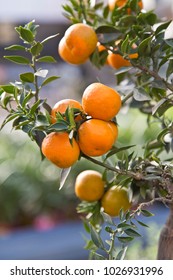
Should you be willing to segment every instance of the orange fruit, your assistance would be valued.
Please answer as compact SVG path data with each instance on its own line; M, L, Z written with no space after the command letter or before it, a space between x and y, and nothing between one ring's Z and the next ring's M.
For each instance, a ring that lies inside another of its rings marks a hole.
M75 24L70 26L66 31L63 38L61 40L58 48L59 54L63 60L69 63L76 64L81 64L85 62L94 51L96 49L97 43L97 36L93 28L90 26L86 24L81 23L77 23Z
M111 10L112 12L115 7L116 6L120 8L121 8L126 4L127 0L108 0L108 4L110 12ZM142 9L143 7L143 3L144 2L140 1L138 3L139 8ZM131 11L132 10L128 9L128 13L131 13Z
M138 53L132 53L134 54L129 54L129 58L132 59L137 59L138 57Z
M107 51L106 47L98 42L97 46L99 53L104 52L102 51ZM108 63L106 58L105 64L109 64Z
M106 191L101 200L101 205L104 209L104 212L110 215L111 216L118 216L121 209L123 209L123 211L126 211L131 208L131 202L129 201L128 194L126 188L122 188L117 186L114 186L112 187Z
M78 101L71 99L64 99L62 100L57 102L53 107L51 111L51 122L54 123L56 122L56 113L59 112L63 115L68 107L71 108L76 108L82 111L83 110L81 105ZM80 115L78 116L76 116L75 120L77 121L81 119Z
M97 119L90 119L81 124L78 130L78 143L81 150L85 155L90 156L100 156L104 154L109 151L112 147L118 135L118 129L116 136L109 122Z
M124 59L122 55L113 53L112 52L108 54L107 60L109 65L113 68L119 69L119 68L123 67L127 67L131 66L131 64L129 60L125 59Z
M115 140L115 142L118 136L118 129L116 123L112 121L109 121L109 125L111 126Z
M99 83L91 83L85 90L82 97L82 106L85 112L89 115L94 118L99 118L97 119L108 121L112 119L119 111L121 107L121 98L118 92L115 90L103 84Z
M85 170L78 175L75 182L75 193L77 197L81 200L84 200L90 202L96 201L100 199L103 196L104 192L104 186L105 184L102 178L102 176L98 171L90 170Z
M100 52L106 50L106 47L98 42L97 45L98 51Z
M79 146L74 138L72 140L72 145L69 140L69 136L67 132L53 132L49 134L48 134L43 140L41 149L44 156L53 163L57 166L61 168L67 168L71 166L78 160L80 152Z

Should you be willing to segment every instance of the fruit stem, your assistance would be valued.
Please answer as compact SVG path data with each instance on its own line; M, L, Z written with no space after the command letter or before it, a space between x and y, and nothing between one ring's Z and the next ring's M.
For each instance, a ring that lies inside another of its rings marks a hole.
M110 247L108 251L108 258L109 260L113 260L114 259L112 254L114 249L115 238L117 231L116 229L111 235L110 241L111 239Z
M136 178L136 174L130 171L121 170L115 167L113 167L107 164L97 160L84 154L82 154L82 158L83 157L88 160L107 169L122 175L129 175L131 177Z
M132 92L128 94L122 99L122 104L123 106L125 102L133 96L133 92Z
M38 79L36 75L34 75L34 81L35 91L35 100L37 103L38 99L39 90L38 83ZM37 71L35 63L35 56L33 56L32 59L32 67L34 71L34 74L37 72Z

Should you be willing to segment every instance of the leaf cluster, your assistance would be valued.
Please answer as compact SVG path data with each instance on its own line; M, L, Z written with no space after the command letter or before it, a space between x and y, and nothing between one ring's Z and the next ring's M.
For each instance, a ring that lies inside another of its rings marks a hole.
M46 100L40 99L40 90L49 83L59 78L58 76L51 76L47 77L48 73L47 69L38 68L38 64L43 63L56 63L55 59L51 56L41 56L41 52L43 51L44 45L47 41L57 36L58 34L49 37L40 42L36 40L38 25L36 25L34 21L32 21L23 26L16 27L15 29L19 36L22 42L18 45L12 45L4 49L17 53L23 53L23 55L10 55L3 57L13 63L26 65L30 71L28 71L19 75L19 80L5 85L0 85L0 106L8 112L8 114L1 126L1 130L8 122L12 121L12 127L15 129L20 129L27 133L31 139L36 141L39 147L45 135L45 132L53 129L50 125L50 119L49 114L51 109Z
M86 244L85 249L90 250L90 259L95 259L99 260L102 259L117 260L121 260L125 258L126 252L129 244L136 238L141 237L141 234L139 233L138 226L149 227L137 217L141 214L146 217L150 217L154 215L146 210L137 210L132 213L130 211L124 212L121 208L119 216L119 220L113 218L101 210L102 222L104 225L104 233L102 232L103 228L101 224L93 225L88 217L84 220L84 224L86 232L90 234L91 239L86 240ZM105 234L108 235L109 239L104 240L105 238ZM119 246L121 248L119 251Z

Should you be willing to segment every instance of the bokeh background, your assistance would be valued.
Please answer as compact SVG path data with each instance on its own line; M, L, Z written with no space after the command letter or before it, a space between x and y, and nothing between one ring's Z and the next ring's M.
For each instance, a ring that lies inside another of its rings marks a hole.
M74 166L62 190L59 190L59 180L60 170L46 160L41 161L40 153L36 144L31 142L23 132L11 130L10 124L0 131L0 259L88 259L88 253L84 248L85 242L84 238L85 234L80 215L75 212L78 201L74 194L74 181L77 174L86 169L102 170L97 166L84 160ZM8 0L0 0L1 13L0 20L0 84L4 84L18 79L19 73L24 72L26 67L12 64L2 58L5 54L4 47L18 42L18 36L14 29L15 26L22 25L34 19L39 26L37 39L42 39L53 34L59 33L59 36L48 42L43 53L51 55L58 61L53 65L45 66L50 75L57 75L62 77L44 88L41 93L42 97L48 99L48 103L52 106L58 101L64 98L73 98L80 101L84 88L89 84L96 81L115 87L116 82L113 70L106 66L100 70L96 69L89 61L83 65L79 66L68 65L61 60L57 52L58 43L69 25L63 14L62 5L69 1L47 0L14 1ZM157 204L152 210L155 215L150 221L150 228L142 232L144 238L137 241L129 250L126 258L135 259L152 259L156 258L157 245L159 233L168 213L168 209ZM145 116L139 116L137 109L128 111L128 119L124 110L118 115L119 131L119 142L133 144L137 142L139 149L146 140L150 137ZM173 18L173 0L143 0L145 10L154 9L159 16L168 19ZM0 122L1 124L6 114L0 107ZM153 124L152 132L154 137L158 130L157 125ZM141 132L141 122L144 126Z

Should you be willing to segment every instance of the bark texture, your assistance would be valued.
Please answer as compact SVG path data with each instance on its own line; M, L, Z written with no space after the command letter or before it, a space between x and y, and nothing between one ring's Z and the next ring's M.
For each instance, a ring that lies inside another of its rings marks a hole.
M170 212L167 220L161 232L158 245L158 250L157 259L160 260L173 260L173 205L171 205L170 208Z

